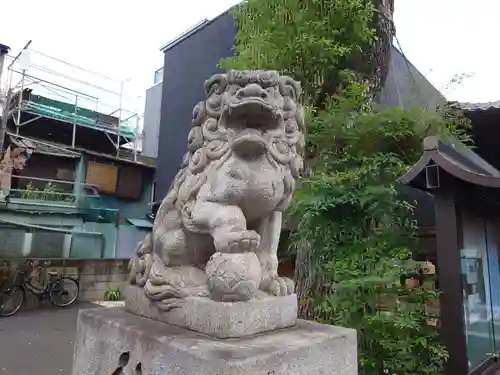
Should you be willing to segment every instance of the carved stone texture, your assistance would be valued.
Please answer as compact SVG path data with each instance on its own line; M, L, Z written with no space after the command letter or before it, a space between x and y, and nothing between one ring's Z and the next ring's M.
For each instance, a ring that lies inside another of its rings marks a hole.
M263 292L258 293L257 297L249 301L229 302L222 302L202 297L188 297L184 299L182 304L167 311L161 310L158 304L148 298L143 291L135 286L129 286L125 289L127 310L133 314L181 327L222 339L248 337L256 334L295 326L297 319L297 312L298 308L296 294L278 297L269 295Z
M208 278L207 283L209 291L214 300L223 301L245 301L250 300L255 297L258 291L261 280L261 268L260 263L255 253L242 253L230 254L217 252L211 257L206 266L206 273Z
M168 193L158 210L152 231L138 246L138 258L130 263L130 282L142 288L146 295L165 311L182 306L187 296L206 297L221 301L247 301L256 297L259 291L276 296L292 295L294 291L293 281L277 275L278 262L277 253L283 211L288 207L295 185L295 179L299 177L303 169L304 125L303 110L297 100L301 93L300 84L289 77L281 76L275 71L257 71L231 71L213 76L205 82L206 100L196 105L193 112L192 128L188 137L188 151Z
M320 324L315 322L298 320L294 327L241 338L222 340L172 325L128 313L121 308L98 308L79 311L74 349L72 375L142 375L267 375L358 375L356 330Z
M110 374L112 375L126 375L125 369L129 363L130 359L130 351L126 351L126 352L121 353L118 359L118 365L115 370ZM141 362L138 362L135 367L134 375L142 375L142 366ZM128 373L132 374L131 372Z

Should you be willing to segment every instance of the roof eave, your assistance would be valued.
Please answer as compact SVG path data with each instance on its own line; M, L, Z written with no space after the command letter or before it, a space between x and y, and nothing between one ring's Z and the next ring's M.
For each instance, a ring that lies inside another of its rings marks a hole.
M457 179L473 185L494 188L500 188L500 172L490 166L476 154L457 141L452 142L456 145L457 143L467 149L467 153L464 156L469 158L473 164L483 169L487 169L487 172L483 173L474 172L455 160L440 149L439 145L441 141L436 137L427 137L424 141L424 153L418 162L407 172L397 180L399 183L417 188L421 190L432 190L433 188L427 185L424 188L418 178L421 174L426 172L426 168L431 165L435 165ZM485 163L481 165L478 165L479 160ZM471 153L476 157L473 160Z

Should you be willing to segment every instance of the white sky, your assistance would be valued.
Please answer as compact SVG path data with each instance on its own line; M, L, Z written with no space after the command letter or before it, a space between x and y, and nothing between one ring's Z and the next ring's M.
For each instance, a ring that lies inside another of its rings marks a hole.
M154 71L162 66L163 55L158 48L204 18L212 18L237 2L236 0L144 0L140 1L94 0L75 2L60 0L25 0L21 1L3 1L1 8L2 18L0 22L0 43L9 45L14 55L31 39L33 49L85 68L121 80L132 78L125 86L126 93L135 98L144 94L144 90L152 85ZM396 0L396 10L395 19L398 38L405 56L440 90L455 74L474 73L474 77L468 79L453 90L446 92L447 98L464 101L491 101L500 100L500 76L496 41L500 32L500 0L475 0L473 7L470 0Z

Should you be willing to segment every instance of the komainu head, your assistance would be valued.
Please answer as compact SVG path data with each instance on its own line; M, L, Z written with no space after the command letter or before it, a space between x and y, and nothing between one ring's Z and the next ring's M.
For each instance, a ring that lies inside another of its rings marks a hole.
M302 155L304 144L304 119L303 110L298 101L301 94L300 83L287 76L281 76L278 72L265 70L247 71L232 70L224 74L216 74L205 82L206 100L198 104L193 111L193 126L188 139L189 150L184 164L194 173L199 173L213 160L218 160L228 155L234 155L245 160L262 157L269 157L282 166L289 166L294 177L298 177L302 169Z

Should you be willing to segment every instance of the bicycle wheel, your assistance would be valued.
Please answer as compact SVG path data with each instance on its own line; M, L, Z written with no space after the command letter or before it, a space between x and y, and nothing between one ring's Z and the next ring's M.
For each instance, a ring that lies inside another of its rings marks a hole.
M0 296L0 317L8 317L13 315L19 311L25 301L26 295L25 289L19 285L14 285L5 289Z
M66 307L72 304L77 300L79 293L79 285L78 281L72 278L66 277L62 277L57 280L51 287L49 292L50 298L52 304L58 307Z

